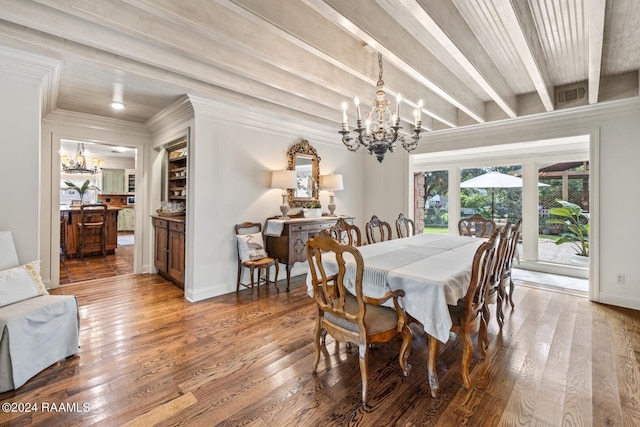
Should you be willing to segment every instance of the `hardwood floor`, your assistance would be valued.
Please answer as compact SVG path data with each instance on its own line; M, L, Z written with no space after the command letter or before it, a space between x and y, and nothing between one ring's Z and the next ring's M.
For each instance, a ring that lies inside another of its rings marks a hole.
M360 406L361 389L357 352L348 353L344 344L338 345L329 337L317 374L312 374L314 310L302 278L294 279L290 294L269 289L246 290L195 303L186 302L180 290L156 275L114 277L61 287L54 292L77 295L80 306L80 353L45 370L16 391L0 394L0 403L35 403L39 410L31 413L0 413L1 425L151 425L256 426L369 425L514 426L518 425L575 426L640 426L640 314L636 311L595 304L584 298L520 286L515 291L516 310L507 310L502 334L498 334L495 319L490 322L491 347L484 362L475 350L471 366L474 388L464 390L460 373L461 347L457 337L441 347L438 364L441 391L438 399L431 398L427 380L427 336L413 324L414 338L409 362L413 366L409 376L403 377L396 357L399 338L370 351L369 408ZM66 405L66 411L43 410L47 404Z

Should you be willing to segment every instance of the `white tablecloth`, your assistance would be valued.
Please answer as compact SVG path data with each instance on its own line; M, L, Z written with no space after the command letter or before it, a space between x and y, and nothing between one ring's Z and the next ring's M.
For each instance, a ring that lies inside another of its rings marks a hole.
M358 248L364 260L363 291L367 296L380 297L390 290L403 289L405 293L402 303L407 313L423 324L425 331L442 342L447 342L452 324L447 305L455 305L459 299L464 297L469 284L474 253L484 240L472 237L425 234L363 246ZM338 272L334 258L324 254L322 260L329 275ZM355 263L347 269L347 282L352 282ZM307 274L308 293L312 296L311 274Z

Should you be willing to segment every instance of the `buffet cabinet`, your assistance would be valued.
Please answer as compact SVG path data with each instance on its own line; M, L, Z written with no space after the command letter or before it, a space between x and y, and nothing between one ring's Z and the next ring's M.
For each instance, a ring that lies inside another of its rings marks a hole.
M268 255L273 258L278 258L280 263L285 264L287 277L287 291L289 291L290 283L290 271L292 266L297 262L307 262L305 247L307 240L315 237L322 230L327 230L336 223L338 217L331 217L327 216L319 218L292 218L284 221L276 219L268 220L265 226L266 248ZM354 217L343 217L348 224L353 224ZM270 232L270 230L276 230L276 232ZM274 223L269 224L270 220Z
M154 264L159 274L169 280L176 284L179 288L184 289L185 268L185 222L184 217L159 217L152 217L154 229Z

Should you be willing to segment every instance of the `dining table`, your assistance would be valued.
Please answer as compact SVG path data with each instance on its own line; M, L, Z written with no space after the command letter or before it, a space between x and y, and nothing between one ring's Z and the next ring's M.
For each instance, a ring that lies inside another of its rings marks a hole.
M452 322L447 305L456 305L458 300L465 296L471 276L473 258L479 246L487 240L482 238L436 234L419 234L412 236L357 247L364 261L363 282L363 294L372 298L380 297L389 291L401 289L406 294L401 299L401 303L408 314L423 325L424 331L445 344L449 339ZM345 286L354 293L355 261L346 261ZM338 267L332 253L323 254L322 261L327 274L336 274ZM311 274L307 274L307 287L309 296L313 296Z

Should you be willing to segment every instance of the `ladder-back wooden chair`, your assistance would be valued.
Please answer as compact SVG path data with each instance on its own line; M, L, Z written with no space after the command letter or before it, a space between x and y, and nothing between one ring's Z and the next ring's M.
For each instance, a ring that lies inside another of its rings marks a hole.
M452 331L457 331L463 349L461 369L464 387L469 390L471 383L469 368L472 350L471 332L479 328L478 341L478 347L482 358L486 358L486 350L485 345L488 341L487 332L487 307L485 303L487 287L491 282L491 275L494 269L495 257L499 240L496 231L489 240L485 242L477 249L472 262L472 271L468 289L464 297L454 306L448 306L453 324ZM439 348L439 340L429 335L429 348L428 375L432 397L437 397L439 387L436 370L437 355Z
M360 229L356 225L352 225L345 221L344 218L339 218L334 225L330 227L329 234L336 240L341 243L346 244L357 247L361 246L362 242L362 238Z
M392 238L392 230L390 224L384 221L382 221L375 215L373 215L370 221L366 223L365 227L367 242L369 244L371 244L393 239Z
M368 356L370 344L388 342L400 333L402 339L399 354L399 362L404 376L408 375L410 366L407 362L411 347L412 334L407 325L407 315L400 306L399 298L405 295L403 290L390 291L380 298L370 298L363 295L362 285L364 266L362 257L357 248L347 244L341 244L323 230L314 238L307 241L306 249L317 312L316 324L314 334L315 358L312 371L316 372L320 358L321 346L324 342L323 332L329 333L337 342L355 343L358 348L362 388L362 404L367 405L368 367ZM329 275L323 263L323 257L330 258L336 261L338 273ZM381 306L389 300L393 300L393 308ZM346 283L352 283L353 288L350 293L345 287Z
M481 214L475 214L470 217L461 219L458 223L459 236L464 236L487 237L491 236L496 226L495 221L484 218Z
M396 221L396 230L398 238L402 238L412 236L416 234L416 230L414 221L408 218L402 213L400 213Z
M278 293L277 281L279 270L279 263L278 259L269 257L265 249L264 238L262 234L262 227L260 223L245 222L235 225L235 230L238 254L237 293L241 285L247 288L253 289L255 284L259 285L264 282L268 287L271 266L275 266L275 277L273 283ZM241 282L242 271L242 267L248 268L250 276L250 284L246 284ZM258 269L258 279L255 283L255 270ZM262 279L261 274L264 269L266 275Z
M89 204L80 206L80 218L77 227L77 249L80 259L83 259L87 249L91 252L101 251L102 257L106 257L106 219L107 205L101 204Z

